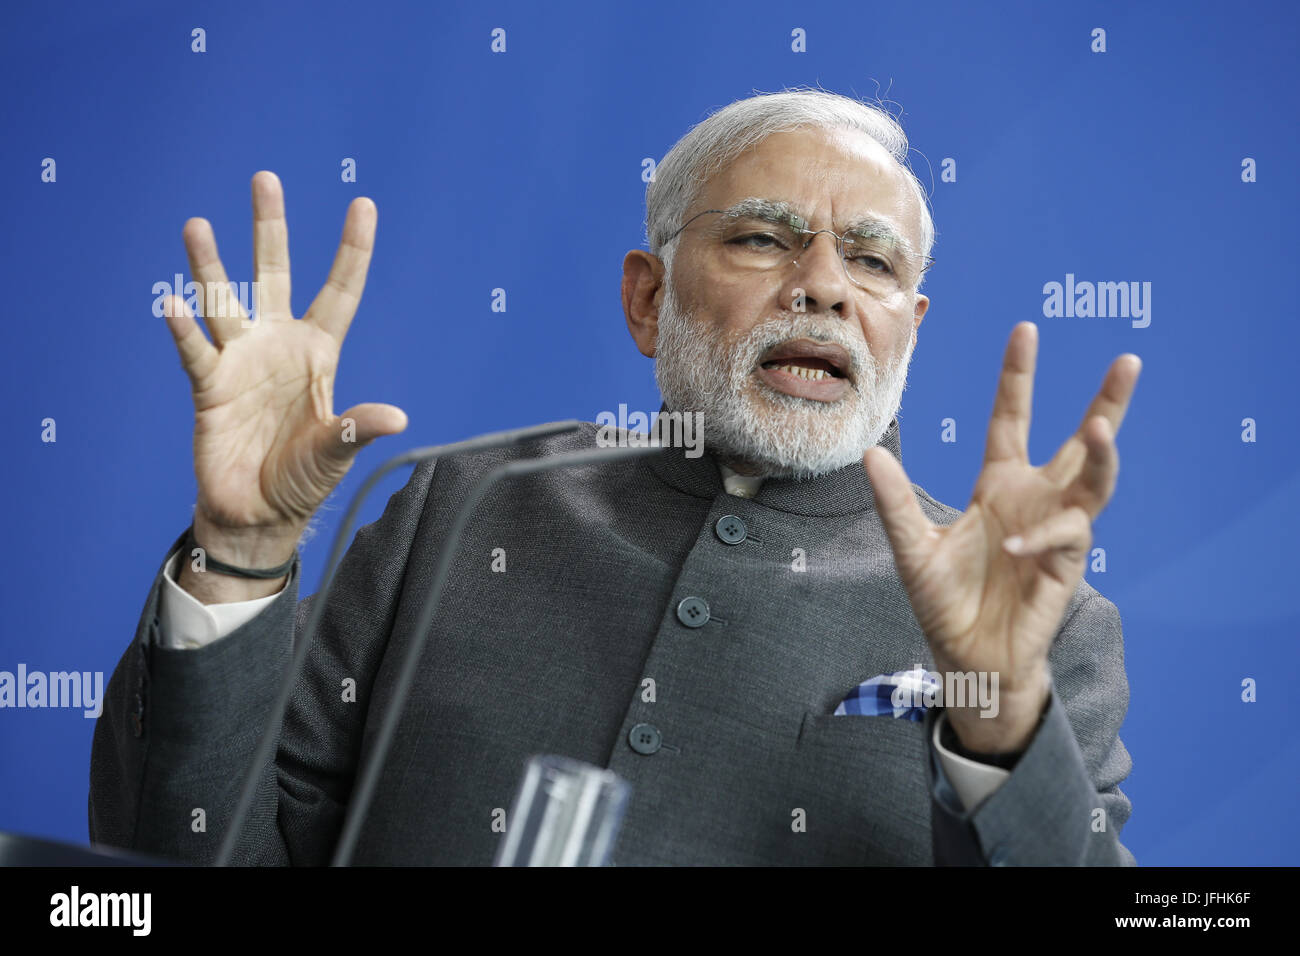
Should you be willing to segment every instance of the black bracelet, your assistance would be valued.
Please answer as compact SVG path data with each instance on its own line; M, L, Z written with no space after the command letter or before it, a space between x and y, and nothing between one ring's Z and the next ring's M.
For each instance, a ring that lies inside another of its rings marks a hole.
M1023 752L1001 753L977 753L968 750L961 745L960 740L953 727L950 719L946 719L940 732L940 741L945 748L965 758L980 763L1005 769L1009 771L1013 769L1023 755Z
M291 571L297 559L296 547L294 553L287 562L275 568L267 569L245 569L226 564L211 557L203 546L198 543L194 536L193 524L187 530L186 543L185 547L187 552L193 548L198 548L204 552L204 564L205 568L225 574L254 579L274 579L282 577Z

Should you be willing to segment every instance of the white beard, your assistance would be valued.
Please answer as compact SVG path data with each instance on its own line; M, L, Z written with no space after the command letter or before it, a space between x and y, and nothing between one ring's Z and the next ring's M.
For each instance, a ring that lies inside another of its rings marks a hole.
M865 451L878 443L899 410L915 339L911 337L900 359L882 369L864 342L851 336L838 321L797 314L760 324L731 343L681 309L666 275L663 302L659 313L655 374L667 410L698 413L706 448L720 460L752 467L765 476L801 479L816 477L861 461ZM754 375L761 357L778 344L796 338L838 343L852 355L850 393L843 399L830 403L793 396L773 389Z

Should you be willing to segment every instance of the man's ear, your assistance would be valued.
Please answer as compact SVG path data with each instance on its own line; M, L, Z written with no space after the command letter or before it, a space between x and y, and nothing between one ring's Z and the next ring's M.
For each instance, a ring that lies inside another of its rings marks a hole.
M930 303L929 297L917 294L914 310L914 331L918 330L923 318L927 311Z
M623 263L623 274L621 286L621 297L628 329L640 352L647 357L654 357L657 339L658 314L662 299L663 289L664 266L661 260L645 251L636 249L628 251Z

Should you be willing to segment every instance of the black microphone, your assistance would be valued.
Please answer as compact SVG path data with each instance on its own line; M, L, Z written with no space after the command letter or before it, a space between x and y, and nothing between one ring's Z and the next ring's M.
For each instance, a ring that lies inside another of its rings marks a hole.
M485 434L451 444L412 449L383 463L366 479L353 497L336 534L320 587L275 704L264 728L259 745L246 774L238 803L221 844L214 865L225 866L229 865L253 802L262 768L271 760L279 738L279 731L290 703L294 686L301 674L314 641L315 632L323 615L336 570L344 552L357 514L363 502L380 479L396 468L428 459L520 443L528 440L577 430L583 424L575 419Z
M374 746L365 759L346 812L343 828L333 856L331 866L347 866L351 861L360 832L378 783L380 773L411 690L422 652L425 646L450 567L464 529L477 506L491 487L503 478L520 476L549 470L601 463L619 458L649 455L660 451L662 446L653 439L647 446L622 446L588 449L545 457L508 462L496 467L476 483L459 509L439 550L431 585L419 615L412 638L405 655Z

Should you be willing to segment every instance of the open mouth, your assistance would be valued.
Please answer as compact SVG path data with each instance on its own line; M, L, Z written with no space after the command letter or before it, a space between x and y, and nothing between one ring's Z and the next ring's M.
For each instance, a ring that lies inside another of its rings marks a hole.
M811 381L819 381L830 378L845 379L850 378L849 372L852 362L849 352L838 344L813 341L805 337L782 343L768 351L763 357L760 364L764 369L781 371Z
M759 363L758 376L771 387L795 396L821 401L836 401L843 398L851 391L853 363L850 353L840 345L802 338L782 343L767 352Z
M799 356L786 360L771 360L762 364L764 369L773 369L795 375L810 381L818 381L828 378L846 378L845 374L832 363L824 359Z

